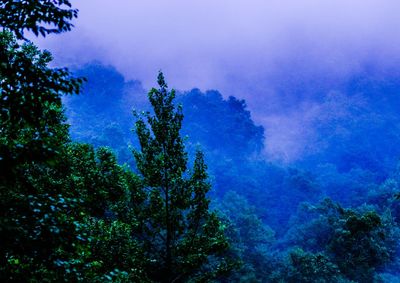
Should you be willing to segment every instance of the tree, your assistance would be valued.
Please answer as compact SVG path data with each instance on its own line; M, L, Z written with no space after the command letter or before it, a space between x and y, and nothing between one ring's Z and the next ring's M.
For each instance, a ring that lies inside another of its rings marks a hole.
M61 95L79 93L83 79L72 78L66 69L52 69L47 66L53 59L48 51L40 52L33 44L27 43L20 45L14 38L11 33L3 32L0 35L0 58L1 62L0 69L0 130L1 136L0 153L1 157L0 164L2 173L9 172L13 164L34 161L48 161L54 156L60 146L68 140L68 129L63 112L61 100Z
M241 263L241 267L231 274L224 282L267 282L272 269L272 260L274 257L271 253L273 244L275 239L274 231L264 224L255 211L255 207L251 206L245 198L234 192L228 192L219 203L218 211L219 209L222 218L227 224L227 236L231 245L230 252L230 257L240 259Z
M20 39L22 30L41 21L43 4L62 3L46 1L1 1L0 26L8 31L0 31L0 216L0 240L2 244L0 248L0 280L6 282L25 282L27 277L31 282L44 281L65 281L76 280L83 275L82 271L90 266L90 262L84 262L88 251L86 245L88 238L83 223L85 215L81 211L80 199L73 195L66 195L65 184L59 177L57 169L69 138L61 101L61 95L78 93L83 80L71 77L67 69L54 69L47 67L52 58L49 52L41 52L32 44L26 42L22 44L16 40L15 35ZM64 16L60 15L45 22L59 24ZM20 5L24 5L27 10L15 8Z
M289 274L295 282L318 282L323 279L321 282L332 282L326 279L333 276L329 275L332 271L342 278L352 282L373 282L377 271L392 262L398 247L397 242L398 229L394 223L390 213L378 214L370 205L356 208L344 208L330 199L326 199L317 205L303 204L303 211L298 217L303 224L299 225L293 222L294 229L289 233L289 240L285 245L300 246L303 250L294 250L290 252L289 257L288 267L281 272L280 277L285 279L284 274ZM311 276L316 276L311 280ZM336 280L332 281L341 282Z
M45 36L52 33L59 33L71 30L73 26L71 22L72 19L77 17L78 13L78 9L73 9L72 10L70 0L0 0L0 26L14 33L18 39L24 39L24 30L32 31L36 36L40 35Z
M343 215L340 224L336 227L335 232L327 248L333 260L338 266L343 274L354 281L361 282L374 282L374 274L376 270L392 260L394 255L397 244L395 240L391 239L391 231L395 226L385 224L384 218L374 211L367 211L363 213L358 213L348 208Z
M149 262L150 277L159 282L180 282L194 280L207 280L214 277L227 270L229 265L225 259L219 256L227 249L228 244L224 234L224 228L215 213L209 211L209 201L206 195L210 188L207 178L206 168L202 152L197 152L192 172L187 171L187 154L184 149L184 142L180 135L183 117L181 106L174 106L175 90L168 91L167 85L161 72L158 76L159 89L152 88L148 96L154 112L154 116L148 112L141 115L137 114L136 130L141 147L141 151L134 151L137 167L142 177L143 186L148 192L148 203L146 215L143 220L143 241Z
M289 252L287 265L283 273L276 278L272 279L273 282L281 282L282 278L284 278L285 282L293 283L302 282L331 283L338 282L342 283L351 282L341 276L339 269L334 263L332 263L328 257L322 253L317 253L315 254L303 251L300 247Z

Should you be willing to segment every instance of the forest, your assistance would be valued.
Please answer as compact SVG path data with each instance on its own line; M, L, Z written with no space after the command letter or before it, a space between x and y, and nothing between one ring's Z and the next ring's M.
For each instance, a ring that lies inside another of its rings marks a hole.
M302 157L291 162L279 162L263 154L268 136L264 127L255 122L245 100L214 90L176 90L168 84L168 73L154 73L154 88L146 89L140 80L129 80L113 66L97 62L69 67L53 67L53 55L28 40L29 36L44 37L70 31L79 13L68 0L13 1L1 0L0 5L0 154L0 282L277 282L349 282L400 282L400 99L398 95L400 81L396 75L383 76L379 71L353 77L333 89L322 86L319 91L327 93L318 103L320 112L312 122L316 131L313 142Z

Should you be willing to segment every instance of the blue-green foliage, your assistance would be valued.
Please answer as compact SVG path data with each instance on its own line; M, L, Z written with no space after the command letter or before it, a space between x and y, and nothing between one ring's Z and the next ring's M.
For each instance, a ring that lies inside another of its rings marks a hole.
M264 145L264 129L254 123L244 101L231 97L225 99L217 90L202 92L198 89L177 93L177 103L183 104L184 118L182 132L189 137L185 144L190 156L200 147L205 151L205 157L209 167L214 189L211 193L215 207L219 209L228 228L227 234L232 243L230 256L241 260L242 265L234 275L228 278L226 282L371 282L378 279L385 283L397 276L398 224L400 213L400 201L395 197L399 190L399 179L395 166L400 150L396 145L397 139L395 122L400 118L394 111L397 104L393 88L388 89L384 82L371 79L378 86L369 91L370 84L355 80L344 86L338 87L338 92L327 95L320 103L323 115L314 121L318 135L313 149L297 162L283 166L263 160L260 155ZM117 151L120 162L127 162L131 167L136 168L127 150L127 144L134 145L138 142L131 138L130 129L133 125L131 109L149 109L144 98L145 91L139 81L126 81L115 69L92 63L77 70L77 74L87 76L89 83L81 96L67 99L66 104L73 137L97 145L109 145ZM378 98L375 106L374 95L380 91L389 93L387 98L394 103L389 106L383 103L384 98ZM334 200L324 200L328 197Z

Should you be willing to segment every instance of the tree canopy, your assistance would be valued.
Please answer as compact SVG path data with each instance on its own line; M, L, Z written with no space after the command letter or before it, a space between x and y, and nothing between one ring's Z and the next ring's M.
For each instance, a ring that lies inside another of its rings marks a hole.
M69 0L0 0L0 25L1 27L14 33L18 39L25 39L24 32L25 30L33 32L36 36L40 35L45 36L52 33L60 33L70 31L73 26L71 20L78 17L78 10L71 8L71 4Z

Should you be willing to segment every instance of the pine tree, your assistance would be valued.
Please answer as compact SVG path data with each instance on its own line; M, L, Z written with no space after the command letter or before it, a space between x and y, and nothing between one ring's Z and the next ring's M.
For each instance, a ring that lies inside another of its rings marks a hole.
M153 115L149 112L140 115L136 113L137 121L135 125L141 148L141 151L134 151L137 167L141 174L143 185L148 193L148 202L142 220L142 233L141 237L144 247L147 252L148 270L152 279L161 282L205 281L217 276L229 269L229 265L222 255L229 246L224 235L224 228L215 213L210 212L207 194L211 186L207 180L206 167L202 153L198 151L191 173L187 168L188 157L184 147L184 142L180 134L183 119L182 106L174 106L175 90L169 91L162 72L158 76L159 89L153 88L149 93L149 99L154 111Z

